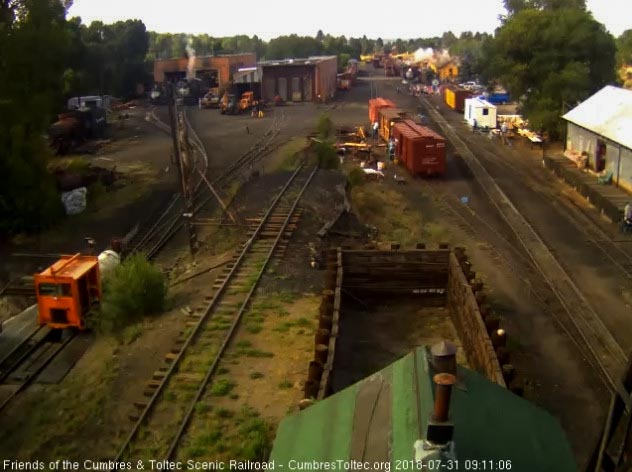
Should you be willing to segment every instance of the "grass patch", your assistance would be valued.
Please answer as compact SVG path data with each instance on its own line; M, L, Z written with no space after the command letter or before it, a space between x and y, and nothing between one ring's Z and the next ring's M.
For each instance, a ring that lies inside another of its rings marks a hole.
M260 350L258 349L246 349L242 351L242 354L248 357L257 358L270 358L274 357L274 353L269 352Z
M252 342L248 340L244 340L237 342L236 345L237 348L247 348L252 346Z
M358 186L363 185L366 181L366 175L364 171L360 168L354 167L349 173L347 177L349 184L352 188Z
M228 395L235 386L235 384L227 379L220 379L213 383L211 390L211 395L216 396L224 396Z
M229 371L229 369L225 367L220 367L219 369L218 367L217 374L220 375L227 374Z
M190 446L185 449L185 457L193 458L197 458L201 457L205 455L207 451L207 447L203 446L199 445L201 446Z
M229 395L229 398L233 400L237 400L239 397L239 395L235 393L233 393Z
M273 328L273 331L280 332L288 332L289 330L293 325L293 323L291 322L285 322L278 325Z
M293 387L293 383L292 382L288 380L283 380L285 381L280 382L278 386L280 390L281 389L289 389Z
M228 419L226 418L231 418L234 416L234 412L226 408L220 408L216 410L216 416L219 418Z
M121 344L128 345L135 341L143 332L143 327L141 323L137 323L130 326L125 327L121 333L118 339Z
M175 401L177 397L175 393L171 391L167 391L164 395L166 400L169 401Z
M295 170L300 159L301 152L308 146L306 139L295 137L280 147L273 157L270 158L270 167L275 171L290 171Z
M294 322L294 324L295 326L300 327L307 328L312 326L312 322L308 319L303 317L299 318Z
M264 374L260 372L252 372L250 375L250 379L256 380L254 379L260 379L264 377Z
M197 403L194 408L195 408L195 411L199 413L203 413L211 411L212 407L210 405L203 403Z
M368 225L377 227L379 231L379 240L383 242L398 242L405 246L412 246L422 240L428 240L425 221L422 216L422 210L410 206L405 196L385 185L368 184L352 188L351 193L353 205L359 219Z
M261 332L262 331L262 327L258 325L247 325L246 327L246 331L250 334L257 334Z

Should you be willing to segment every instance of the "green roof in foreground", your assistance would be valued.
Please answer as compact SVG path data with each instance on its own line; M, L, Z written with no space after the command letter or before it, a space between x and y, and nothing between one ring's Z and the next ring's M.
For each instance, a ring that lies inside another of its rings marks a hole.
M432 413L434 402L434 390L431 370L428 366L426 348L420 347L384 369L336 394L284 419L279 426L270 459L279 470L296 470L309 462L310 468L323 470L322 464L338 461L357 461L380 465L381 470L420 470L400 461L411 461L415 459L414 446L416 440L425 438L427 423ZM454 452L459 466L439 470L509 470L523 472L564 472L577 470L569 443L557 420L540 408L506 390L473 371L459 367L450 403L450 419L454 425ZM333 465L326 470L340 470L344 467Z

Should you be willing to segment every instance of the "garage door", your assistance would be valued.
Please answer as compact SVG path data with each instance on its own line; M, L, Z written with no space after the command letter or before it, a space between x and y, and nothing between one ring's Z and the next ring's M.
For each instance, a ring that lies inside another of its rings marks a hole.
M265 99L272 100L276 96L275 87L275 80L272 76L272 78L266 78L264 81L264 93Z
M292 94L292 101L294 102L298 102L302 101L302 94L300 86L300 77L293 77L291 81L292 87L291 86Z
M287 96L287 79L283 77L278 79L278 86L279 94L284 101L287 101L288 97Z
M303 79L303 99L307 101L312 101L313 99L312 82L312 77L308 75L306 75Z

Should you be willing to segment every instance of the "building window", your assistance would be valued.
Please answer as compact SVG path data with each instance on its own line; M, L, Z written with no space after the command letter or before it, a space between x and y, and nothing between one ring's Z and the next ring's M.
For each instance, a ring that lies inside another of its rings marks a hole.
M482 110L482 114L485 116L489 115L489 109L485 108Z

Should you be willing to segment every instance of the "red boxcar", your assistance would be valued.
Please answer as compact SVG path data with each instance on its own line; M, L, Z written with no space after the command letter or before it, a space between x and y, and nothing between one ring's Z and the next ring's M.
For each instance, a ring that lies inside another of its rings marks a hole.
M403 122L397 123L393 126L393 135L398 141L396 148L396 155L413 174L418 175L445 175L445 170L446 150L445 139L430 129L424 126L418 125L411 120L404 120Z
M395 108L396 106L392 101L379 97L369 100L369 119L371 123L378 121L378 113L381 108L390 107Z

